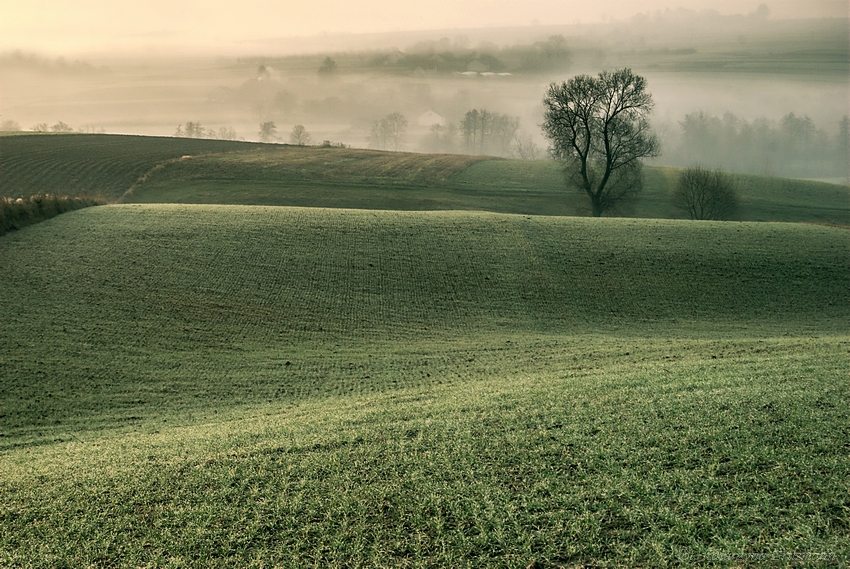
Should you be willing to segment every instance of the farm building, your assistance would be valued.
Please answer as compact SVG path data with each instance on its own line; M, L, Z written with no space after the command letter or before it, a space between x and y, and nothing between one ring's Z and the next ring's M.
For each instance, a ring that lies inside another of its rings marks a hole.
M430 127L436 125L445 125L446 123L445 119L433 110L429 110L424 113L418 117L417 122L418 126Z

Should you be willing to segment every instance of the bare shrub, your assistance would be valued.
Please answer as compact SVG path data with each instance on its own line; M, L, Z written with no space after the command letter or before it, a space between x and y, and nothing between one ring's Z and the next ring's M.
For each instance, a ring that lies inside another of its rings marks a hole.
M674 206L685 213L690 219L709 220L731 219L737 211L738 199L734 183L731 177L720 170L710 170L698 165L686 169L681 174L674 191L673 200Z
M104 200L97 198L60 196L48 194L38 194L24 198L0 198L0 235L37 223L66 212L92 206L106 204Z

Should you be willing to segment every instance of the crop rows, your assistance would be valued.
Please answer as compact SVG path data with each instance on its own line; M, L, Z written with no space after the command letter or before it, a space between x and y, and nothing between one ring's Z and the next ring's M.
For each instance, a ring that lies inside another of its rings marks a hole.
M95 196L112 200L117 199L147 172L163 161L199 153L224 152L245 148L242 143L176 138L161 138L111 135L19 135L2 137L3 176L0 180L0 196L16 198L42 193Z
M630 566L710 566L717 555L776 555L811 552L810 565L839 565L848 546L846 492L850 463L843 445L848 415L846 343L836 338L775 338L764 340L568 342L504 346L502 353L534 352L525 361L552 358L547 365L519 372L514 369L448 386L424 386L293 403L276 400L246 408L206 405L189 425L172 425L167 414L133 432L94 432L96 424L57 435L44 446L0 450L0 564L10 567L73 566L279 566L520 567L536 560L545 567L626 564ZM432 370L439 374L441 361L429 361ZM326 366L325 373L342 373L340 367ZM493 353L475 350L478 360ZM564 353L578 357L570 366Z
M718 554L812 552L825 564L839 563L848 547L846 428L850 406L848 343L850 246L845 229L810 225L563 218L452 212L401 212L265 207L126 204L77 210L0 237L0 565L8 567L79 566L277 566L522 567L536 560L545 567L710 565Z
M558 164L548 161L505 160L478 156L416 154L329 147L305 147L193 139L78 134L72 135L19 135L3 137L3 176L0 180L0 197L17 197L40 193L98 196L112 201L158 203L205 203L408 210L468 210L551 215L589 215L588 201L580 191L566 190ZM754 221L800 221L850 224L848 187L807 181L736 175L741 200L740 219ZM670 194L678 173L671 168L646 167L643 193L617 215L650 218L670 218L681 214L672 208Z
M848 241L844 230L817 226L574 219L459 213L413 213L222 206L152 206L124 205L78 211L3 237L2 277L2 400L12 402L4 424L22 430L99 413L105 398L118 417L135 416L160 406L189 409L220 401L244 403L385 390L402 385L424 385L497 375L502 371L533 370L553 356L561 367L573 364L551 346L515 361L495 351L481 362L474 354L510 342L527 343L560 335L579 336L605 332L639 336L657 333L691 336L722 329L734 335L843 331L848 317Z
M52 272L60 276L50 284L34 283L42 297L96 298L103 310L120 310L126 318L205 323L214 316L227 322L226 329L250 329L259 334L317 332L347 334L397 334L430 326L447 330L489 328L503 321L513 328L569 328L588 321L696 319L739 322L761 319L778 322L830 319L846 307L847 242L845 231L823 227L612 220L605 225L591 220L453 213L404 213L244 207L139 206L91 210L67 222L56 221L42 239L57 231L69 233L60 248L42 252L41 266L29 267L46 277ZM4 281L13 286L28 257L11 236L4 262ZM99 307L83 306L81 314ZM22 287L13 294L29 294Z

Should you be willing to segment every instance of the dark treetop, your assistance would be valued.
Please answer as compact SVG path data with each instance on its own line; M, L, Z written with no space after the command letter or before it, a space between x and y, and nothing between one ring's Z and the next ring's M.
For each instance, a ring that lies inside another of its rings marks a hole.
M551 141L550 152L554 158L563 162L568 183L584 191L590 197L595 217L616 206L626 198L640 190L642 182L640 158L658 156L659 146L657 138L651 133L647 117L653 106L651 95L646 90L646 80L629 69L603 71L596 77L580 75L560 84L554 83L550 85L544 99L545 110L543 132Z

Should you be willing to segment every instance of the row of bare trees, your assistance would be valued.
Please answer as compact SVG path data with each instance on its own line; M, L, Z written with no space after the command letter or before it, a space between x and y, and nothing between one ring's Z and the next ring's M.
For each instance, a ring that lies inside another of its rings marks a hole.
M510 154L510 148L519 127L519 118L485 110L472 109L466 113L460 124L460 133L466 153L475 155L488 154L504 156Z
M529 134L519 129L519 118L483 109L473 109L464 114L459 127L452 123L433 125L422 143L423 151L440 153L463 153L477 155L491 155L531 160L541 159L543 153Z
M298 146L305 146L311 143L311 137L304 125L298 124L293 127L289 137L289 143ZM266 142L272 142L281 140L277 133L277 127L273 121L267 121L260 124L259 135L261 141Z
M69 124L59 121L53 125L49 125L43 122L33 125L30 130L37 133L69 133L73 132L84 133L103 133L106 131L101 127L97 127L93 125L89 124L80 127L75 131ZM18 132L22 130L20 125L17 121L11 120L4 120L0 125L0 131L7 132Z
M223 126L218 129L204 127L200 122L189 121L182 125L179 124L174 134L175 137L198 138L202 138L228 140L240 140L234 128L230 126Z

